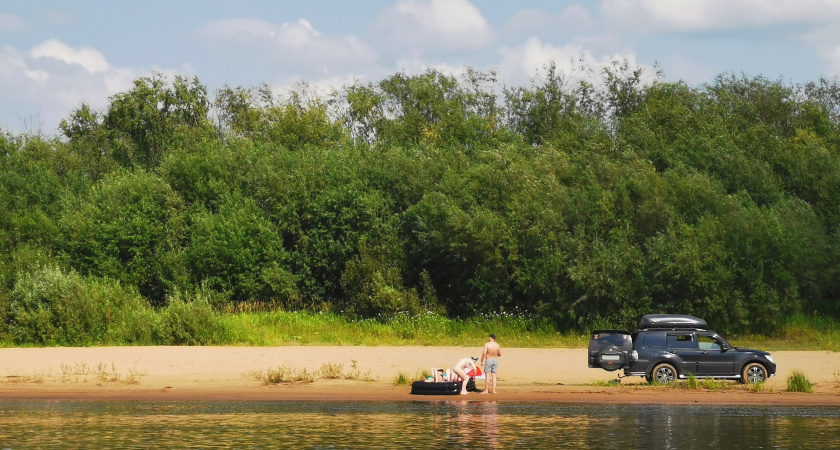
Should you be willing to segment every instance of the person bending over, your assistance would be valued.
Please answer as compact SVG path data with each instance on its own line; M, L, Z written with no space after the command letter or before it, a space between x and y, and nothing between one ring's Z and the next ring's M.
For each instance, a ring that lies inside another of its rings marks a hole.
M467 393L466 388L467 382L470 378L467 374L468 371L472 370L474 371L476 367L475 362L477 358L466 357L461 359L454 365L453 370L461 379L462 382L461 395L466 395Z

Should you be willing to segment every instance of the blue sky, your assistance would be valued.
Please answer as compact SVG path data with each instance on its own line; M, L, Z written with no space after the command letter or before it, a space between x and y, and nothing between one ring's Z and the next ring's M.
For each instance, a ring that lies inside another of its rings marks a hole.
M400 70L415 74L431 67L457 75L464 66L498 70L500 80L509 85L526 84L549 60L570 71L574 60L582 58L594 69L617 57L646 68L658 63L666 81L683 80L693 85L703 84L724 71L800 83L840 75L840 0L602 0L598 1L530 0L310 0L304 1L234 0L29 0L0 2L0 127L8 131L55 133L59 121L84 102L99 110L105 108L111 95L128 89L135 78L155 72L196 76L212 91L225 85L251 87L267 83L279 89L302 80L314 86L339 87L350 82L375 82Z

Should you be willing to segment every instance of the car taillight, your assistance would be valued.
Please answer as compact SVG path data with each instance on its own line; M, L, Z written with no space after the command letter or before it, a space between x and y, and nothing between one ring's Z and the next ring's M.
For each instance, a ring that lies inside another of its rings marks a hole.
M637 360L638 358L638 352L635 350L633 350L631 354L631 359L633 360Z

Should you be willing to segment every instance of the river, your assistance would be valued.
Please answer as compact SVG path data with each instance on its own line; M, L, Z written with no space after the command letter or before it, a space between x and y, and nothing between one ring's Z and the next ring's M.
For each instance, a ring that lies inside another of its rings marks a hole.
M545 403L440 401L407 402L251 402L5 401L0 403L0 449L59 448L306 448L321 449L344 448L629 448L840 448L840 407L812 407L580 405Z

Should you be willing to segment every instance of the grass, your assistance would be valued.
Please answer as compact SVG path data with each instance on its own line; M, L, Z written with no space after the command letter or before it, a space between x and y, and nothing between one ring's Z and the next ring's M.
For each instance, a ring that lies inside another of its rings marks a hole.
M351 371L345 375L345 379L352 380L359 380L368 382L373 381L372 377L369 370L366 373L362 374L358 368L356 360L351 360Z
M487 315L464 319L451 319L429 312L415 316L399 315L392 320L362 319L356 320L332 313L292 312L273 310L265 310L255 307L244 311L222 314L219 319L232 345L266 346L293 345L428 346L483 346L488 332L494 332L505 347L538 348L579 348L588 346L589 332L572 331L558 332L549 322L538 318L507 314ZM808 350L840 351L840 322L821 316L794 315L769 335L747 334L724 334L733 345L773 351Z
M507 347L529 347L536 348L585 346L588 342L588 333L559 333L549 324L543 320L509 315L483 316L467 319L450 319L434 313L426 313L415 316L399 315L390 320L364 319L356 320L332 313L291 312L281 311L247 311L220 315L219 321L226 330L232 345L268 346L287 345L338 345L393 346L417 345L426 346L482 346L486 341L488 332L496 333Z
M330 362L323 364L320 369L313 372L307 371L307 369L297 369L287 366L281 366L264 370L252 371L241 374L243 377L250 380L261 382L266 385L308 383L312 383L319 379L337 379L366 381L367 382L374 381L369 371L363 373L358 369L356 360L351 360L351 370L345 374L343 364Z
M199 324L198 334L215 337L205 345L283 346L298 345L360 346L482 346L488 333L495 333L504 347L539 348L579 348L588 346L589 329L615 327L610 324L593 325L582 330L557 331L549 321L536 317L512 314L482 315L470 318L452 319L430 312L414 315L400 314L390 319L355 319L334 313L325 312L286 311L257 303L245 304L223 312L215 311L211 320ZM762 334L731 334L719 329L732 345L772 351L807 350L840 351L840 322L823 315L792 315L786 322ZM125 342L110 340L101 344L116 345L167 345L157 341ZM0 335L0 347L18 347L9 334ZM709 326L715 330L713 321Z
M659 383L655 381L648 384L636 385L638 384L626 385L634 389L665 389L698 390L714 391L743 389L745 386L726 380L717 380L709 378L698 379L694 374L690 374L683 380L675 380L669 383ZM619 387L623 386L619 380L611 380L607 381L600 381L586 385L605 387ZM768 389L763 381L758 383L746 385L746 388L752 392L766 392Z
M695 389L699 388L699 382L698 380L693 373L690 373L684 385L686 388L691 389Z
M271 385L285 383L293 384L302 383L311 383L315 381L316 374L309 372L305 369L296 369L286 366L280 366L273 369L268 369L264 371L254 371L243 374L244 377L255 381L259 381L266 385Z
M758 381L758 382L751 384L748 385L749 390L753 392L763 392L768 391L768 389L765 381ZM772 392L772 389L769 389L770 392Z
M76 362L72 364L60 364L61 375L56 375L51 371L45 375L43 372L29 375L12 374L5 377L5 381L9 383L43 383L46 379L64 382L96 382L97 384L108 383L139 384L140 380L145 374L138 371L134 368L130 368L127 375L120 372L114 363L108 364L100 362L94 367L85 362Z
M343 364L329 362L322 365L319 371L322 378L329 379L340 379L344 377L343 370Z
M700 387L705 390L716 391L725 389L733 385L733 383L722 380L717 380L709 378L705 378L700 384Z
M38 374L22 375L14 374L5 376L5 381L9 383L29 383L38 384L43 383L45 379L45 375L42 373L36 373Z
M808 393L813 392L813 388L811 383L807 377L803 372L798 370L794 370L792 374L788 377L787 382L787 392L803 392Z
M130 368L128 375L121 374L114 363L108 364L102 362L98 363L96 367L91 367L85 362L76 362L71 365L62 363L60 366L62 372L61 377L61 382L79 382L96 381L100 383L112 383L121 382L127 384L138 384L144 373L139 372L134 368Z
M611 380L605 381L604 380L600 380L590 384L591 386L604 387L612 387L621 386L621 384L619 380L615 379Z
M828 317L817 315L794 314L784 323L774 330L768 330L768 335L747 334L731 336L727 336L727 340L737 346L781 351L813 351L817 350L832 351L840 351L840 322Z
M406 385L412 382L411 377L410 375L401 371L394 377L393 384L396 386L401 386Z

